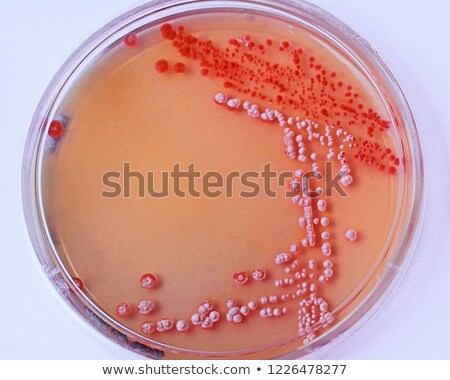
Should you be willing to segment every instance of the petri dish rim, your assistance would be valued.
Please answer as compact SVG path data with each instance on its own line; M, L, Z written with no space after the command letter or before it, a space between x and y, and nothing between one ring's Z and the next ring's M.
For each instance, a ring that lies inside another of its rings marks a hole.
M243 9L280 17L302 24L325 37L347 54L368 74L395 120L397 137L407 165L402 165L403 173L400 179L400 192L393 228L383 251L365 279L332 313L338 313L352 302L374 276L383 262L383 272L372 289L351 313L313 341L296 349L285 356L298 357L309 353L333 340L374 313L382 302L392 293L408 266L418 239L424 208L424 174L419 138L413 116L405 97L392 74L373 48L351 29L326 11L305 1L279 0L192 0L159 0L146 3L132 9L110 22L87 39L67 60L55 75L42 96L31 119L23 150L21 170L21 194L24 218L32 244L43 271L78 315L96 325L86 316L87 308L82 309L76 304L79 300L92 312L110 325L113 330L106 333L109 338L134 351L150 357L158 357L158 350L166 350L205 358L249 355L276 349L299 340L296 334L284 339L262 346L242 350L219 352L209 352L173 347L139 335L116 321L97 307L91 300L78 290L59 258L46 226L40 195L40 168L46 128L56 104L64 90L68 89L79 73L85 67L113 41L117 40L131 31L150 23L160 22L170 16L199 11ZM121 334L133 337L155 349L144 350L124 339ZM66 285L71 283L71 293ZM389 260L384 261L389 253Z

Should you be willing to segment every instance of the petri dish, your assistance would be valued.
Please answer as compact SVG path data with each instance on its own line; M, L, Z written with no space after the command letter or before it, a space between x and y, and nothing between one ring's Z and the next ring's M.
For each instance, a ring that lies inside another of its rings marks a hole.
M24 215L33 246L42 269L65 302L97 331L140 355L158 359L217 358L295 358L309 354L350 333L376 312L381 302L392 294L411 258L420 227L423 208L423 171L420 145L412 113L395 79L370 45L336 18L305 1L161 1L145 3L112 21L86 40L61 67L41 98L30 123L22 160L22 198Z

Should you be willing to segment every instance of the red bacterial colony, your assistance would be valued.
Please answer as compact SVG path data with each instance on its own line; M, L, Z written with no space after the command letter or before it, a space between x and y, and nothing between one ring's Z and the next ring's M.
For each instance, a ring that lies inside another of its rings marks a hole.
M64 130L64 127L61 121L57 120L53 120L50 125L48 132L49 136L55 139L59 138L62 134Z
M125 303L122 303L118 305L117 306L115 310L116 314L119 318L126 318L130 317L131 313L131 307L129 304Z
M165 59L159 59L155 64L155 70L159 73L163 73L167 72L169 68L169 64L167 60Z
M184 73L186 68L185 64L182 63L182 62L179 62L175 63L175 64L173 68L175 73Z
M83 281L79 278L77 277L73 277L73 280L77 287L81 290L83 290L84 286L84 285Z
M248 280L248 275L247 273L243 271L239 271L234 274L233 277L234 282L239 285L244 285Z
M138 41L137 35L133 33L132 33L125 36L124 41L125 44L130 47L134 47L137 45Z
M148 273L141 276L140 283L143 288L150 289L155 288L158 282L158 279L156 275L152 273Z

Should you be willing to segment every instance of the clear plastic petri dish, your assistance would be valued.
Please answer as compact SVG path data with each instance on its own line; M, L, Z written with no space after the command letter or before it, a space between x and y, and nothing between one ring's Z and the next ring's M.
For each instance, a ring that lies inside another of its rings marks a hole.
M78 48L55 75L36 108L25 143L22 166L22 196L24 215L32 243L44 272L65 302L97 331L138 354L153 358L297 358L312 352L362 325L393 290L409 264L418 235L423 211L423 168L419 141L411 111L395 79L370 45L335 17L304 1L152 1L129 11L100 29Z

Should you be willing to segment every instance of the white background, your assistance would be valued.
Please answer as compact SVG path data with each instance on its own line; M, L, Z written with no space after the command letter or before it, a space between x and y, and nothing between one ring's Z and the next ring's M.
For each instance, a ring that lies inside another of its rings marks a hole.
M443 0L407 0L403 1L385 0L358 1L350 0L314 0L313 2L335 15L371 43L388 65L404 90L415 116L423 146L427 179L427 203L423 230L413 262L396 293L368 324L323 357L333 359L450 359L450 212L448 191L450 180L448 172L450 137L450 2ZM72 316L52 293L36 265L20 215L19 192L19 156L27 123L42 91L56 70L76 47L95 30L136 3L129 0L82 0L74 1L40 0L0 0L0 123L1 129L0 170L0 359L129 359L135 356L87 329Z

